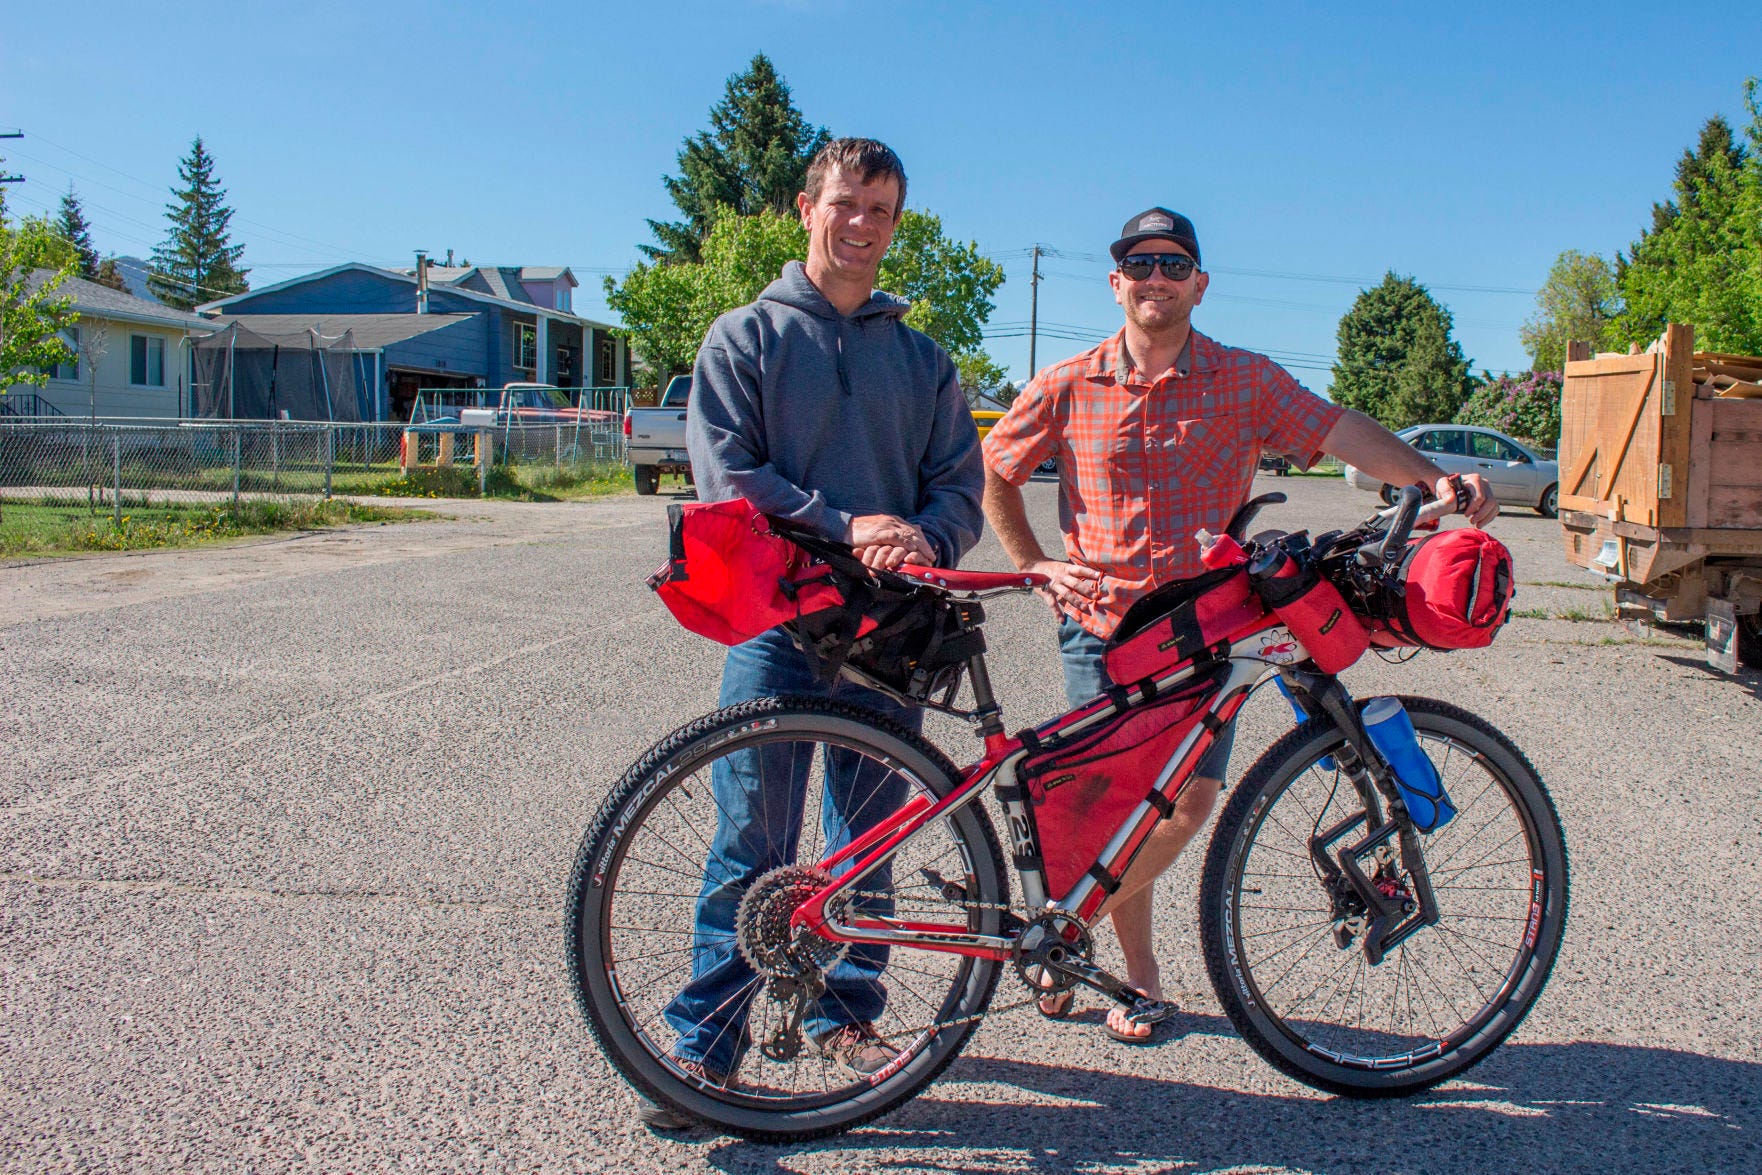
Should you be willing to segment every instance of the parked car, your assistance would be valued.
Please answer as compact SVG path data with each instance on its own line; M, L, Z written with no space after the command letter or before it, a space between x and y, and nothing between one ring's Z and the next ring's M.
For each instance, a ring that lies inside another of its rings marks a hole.
M1558 470L1556 461L1549 459L1502 433L1486 427L1453 424L1417 424L1395 434L1423 452L1448 474L1477 473L1484 477L1500 504L1531 507L1544 517L1553 518L1557 514ZM1396 490L1349 465L1344 467L1344 479L1354 488L1378 493L1385 503L1394 503Z

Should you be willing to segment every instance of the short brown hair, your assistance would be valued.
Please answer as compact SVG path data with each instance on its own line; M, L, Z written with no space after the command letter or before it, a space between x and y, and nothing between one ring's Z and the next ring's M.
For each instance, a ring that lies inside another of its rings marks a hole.
M864 184L873 182L879 177L893 177L898 181L899 197L896 213L904 208L907 180L902 163L894 151L877 140L862 138L835 138L821 148L808 167L804 182L804 190L809 199L817 201L827 175L836 167L859 175Z

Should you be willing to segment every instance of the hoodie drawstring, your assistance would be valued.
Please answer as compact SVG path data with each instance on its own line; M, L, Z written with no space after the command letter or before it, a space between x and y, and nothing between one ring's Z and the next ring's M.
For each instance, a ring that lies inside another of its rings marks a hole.
M838 320L836 366L841 389L845 396L853 395L845 357L845 332L847 320L841 316Z

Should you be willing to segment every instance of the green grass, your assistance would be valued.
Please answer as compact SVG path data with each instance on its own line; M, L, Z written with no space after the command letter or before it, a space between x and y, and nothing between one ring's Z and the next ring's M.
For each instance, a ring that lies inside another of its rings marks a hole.
M1590 591L1607 591L1607 584L1567 581L1519 581L1523 586L1530 586L1551 587Z
M157 504L125 495L121 524L116 523L110 505L101 505L95 514L84 500L50 498L34 502L6 501L0 504L0 556L53 555L82 552L136 550L189 545L290 530L304 530L355 523L410 521L437 517L429 512L339 501L243 501L236 510L226 503L202 507Z
M1548 620L1552 619L1573 622L1605 622L1615 618L1608 601L1600 601L1602 607L1596 610L1575 606L1559 610L1552 610L1545 608L1533 608L1513 611L1511 615L1516 618Z
M591 466L493 466L487 481L487 493L481 495L477 469L468 465L414 467L406 474L389 473L336 479L334 493L367 496L426 498L472 498L485 497L506 500L545 502L585 499L634 492L633 477L628 469Z

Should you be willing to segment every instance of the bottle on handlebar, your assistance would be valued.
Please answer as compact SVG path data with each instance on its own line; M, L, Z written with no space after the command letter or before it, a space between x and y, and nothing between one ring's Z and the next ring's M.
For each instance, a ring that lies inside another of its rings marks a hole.
M1425 833L1434 832L1452 819L1456 811L1439 778L1432 762L1419 745L1411 720L1397 697L1384 696L1372 699L1362 708L1361 718L1369 738L1392 769L1396 784L1416 828Z
M1259 549L1247 567L1248 576L1262 602L1274 611L1323 673L1336 674L1353 664L1369 647L1369 633L1332 582L1320 575L1309 553L1306 536L1285 536Z

